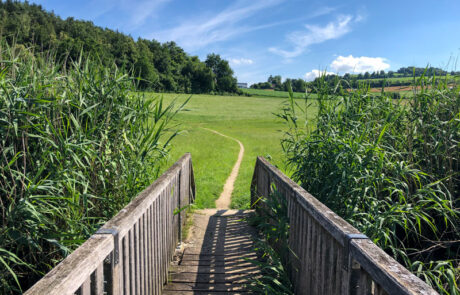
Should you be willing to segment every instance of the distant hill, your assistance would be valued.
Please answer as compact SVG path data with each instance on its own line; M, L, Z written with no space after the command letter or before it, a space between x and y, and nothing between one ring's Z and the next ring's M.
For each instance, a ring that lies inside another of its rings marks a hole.
M227 61L221 59L219 55L209 55L207 62L202 62L195 56L188 55L183 49L173 42L160 43L154 40L139 39L135 41L132 37L110 29L96 26L90 21L75 20L71 17L64 20L52 12L47 12L39 5L9 0L0 2L0 34L2 43L6 42L10 46L22 46L33 48L35 52L51 51L60 59L77 59L81 53L90 54L95 58L99 58L106 65L116 64L118 67L133 71L133 74L141 78L140 87L157 91L196 93L221 92L237 92L236 80L233 76L233 72Z

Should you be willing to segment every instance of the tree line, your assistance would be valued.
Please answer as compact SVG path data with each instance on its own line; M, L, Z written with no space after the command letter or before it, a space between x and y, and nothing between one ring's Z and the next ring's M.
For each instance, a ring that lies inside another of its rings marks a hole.
M110 66L114 64L118 67L132 72L135 76L139 77L139 88L162 92L195 93L225 92L232 93L237 92L236 79L229 63L217 54L209 54L204 62L196 56L191 56L174 42L161 43L155 40L148 40L140 38L136 41L130 36L107 28L96 27L91 21L76 20L71 17L64 20L52 12L47 12L40 5L8 0L0 3L0 36L11 46L20 46L29 48L38 53L47 51L51 52L64 62L68 60L77 60L81 54L90 54L96 57L105 65Z
M282 83L282 78L279 74L274 76L270 75L267 82L262 82L256 83L251 85L250 88L257 89L270 89L278 91L288 91L290 85L294 92L305 92L307 88L308 83L304 80L300 78L298 79L292 79L288 78Z
M313 90L319 81L322 80L331 86L331 87L339 83L346 88L358 88L361 84L365 84L372 88L398 86L409 86L413 84L413 80L406 78L419 77L423 75L430 77L436 76L439 77L451 75L452 76L456 76L460 75L460 71L453 71L449 72L439 68L431 67L424 68L418 67L403 67L395 71L377 71L370 73L368 72L356 74L351 74L347 73L341 76L330 74L315 78L315 80L311 82L307 82L301 78L297 79L293 79L287 78L283 83L281 75L270 75L266 82L261 82L253 84L249 87L256 89L270 89L280 91L288 91L288 85L291 84L293 92L304 92L308 89Z

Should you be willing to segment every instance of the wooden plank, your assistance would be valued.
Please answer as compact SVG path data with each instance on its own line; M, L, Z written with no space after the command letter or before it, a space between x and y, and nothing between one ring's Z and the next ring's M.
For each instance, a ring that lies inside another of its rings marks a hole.
M405 268L372 242L368 240L352 240L350 244L350 251L353 258L364 268L366 272L370 274L373 280L383 288L388 294L416 294L431 295L438 294L422 280L411 273Z
M135 271L136 273L135 253L134 238L135 240L135 232L134 228L129 231L129 255L130 263L129 261L130 273L130 286L131 291L130 293L134 295L137 292L136 287L136 276Z
M55 267L31 288L24 293L28 295L40 295L44 294L49 295L73 294L91 275L113 249L113 237L110 235L97 235L90 238L81 246L67 257L67 258Z
M91 295L91 276L87 278L83 284L80 289L80 294L83 295Z
M123 286L122 284L123 280L122 276L123 276L122 272L123 262L120 257L120 253L115 253L115 251L111 251L113 256L111 263L112 271L112 294L122 294ZM117 236L118 241L117 241L119 246L121 243L120 238L121 237ZM119 261L117 262L119 263L114 263L115 260Z
M343 264L342 266L343 260L343 246L342 246L336 242L333 244L335 244L334 248L337 250L335 251L336 259L335 272L334 274L336 282L335 290L334 294L340 294L340 293L342 289L342 284Z
M237 295L256 294L250 291L231 291L227 292L215 291L206 291L202 292L198 291L181 291L180 294L183 295ZM165 291L161 294L166 295L176 295L179 293L176 291Z
M139 232L139 219L134 225L134 254L135 266L134 270L135 270L134 282L135 286L136 294L141 294L141 279L140 258L139 239L140 241Z
M153 205L154 205L154 242L154 266L155 288L155 294L160 294L162 286L160 282L160 270L159 263L160 257L159 259L160 252L159 245L160 241L159 234L159 200L156 200Z
M263 275L249 274L244 273L228 274L214 274L211 276L205 273L191 273L184 272L180 273L170 273L170 282L173 283L243 283L252 282L256 279L260 279Z
M146 213L146 224L145 222L146 230L146 253L147 269L146 273L147 289L147 294L152 294L154 293L153 288L152 277L153 279L152 268L152 254L151 256L152 249L151 245L152 235L151 216L152 218L152 206L151 204Z
M245 284L237 283L211 283L213 284L205 283L198 283L192 282L190 283L177 283L169 284L165 286L164 291L173 291L180 292L187 291L202 292L217 291L221 292L238 291L249 291Z
M160 228L159 222L160 210L160 202L161 201L157 200L152 204L154 204L155 210L155 224L154 222L155 228L155 237L154 241L155 249L155 254L154 252L155 257L154 262L155 260L155 294L160 294L162 286L163 286L161 282L160 281L160 253L161 255L160 248L160 232L159 228Z
M166 222L165 218L166 214L166 201L167 203L166 195L164 191L162 191L161 196L160 200L159 198L160 204L160 211L161 209L160 218L160 240L161 244L160 249L160 274L161 282L160 280L161 285L166 284L165 268L167 260L166 243L165 239L166 237L166 231L165 233L166 227Z
M123 269L123 275L124 285L123 283L124 289L124 293L125 295L129 295L131 294L130 285L131 281L130 280L130 270L129 251L129 233L123 237L121 247L122 245L122 249Z
M244 268L235 268L229 269L225 267L219 266L214 267L210 266L181 266L179 267L175 266L171 266L170 273L198 273L205 274L203 273L210 274L259 274L261 273L260 269L256 266L252 265Z
M144 239L144 219L145 213L139 218L138 227L138 234L139 232L138 240L138 244L137 249L138 247L139 267L139 294L145 294L145 257L144 252L145 254Z
M94 274L94 278L92 280L92 284L91 289L92 294L97 295L103 295L104 293L104 281L103 268L103 264L99 265L93 274Z
M249 252L245 254L241 255L242 254L224 255L217 255L195 254L189 254L187 250L186 250L182 256L182 258L181 263L189 261L211 261L215 262L220 261L229 261L252 259L257 259L258 255L257 254L253 252Z

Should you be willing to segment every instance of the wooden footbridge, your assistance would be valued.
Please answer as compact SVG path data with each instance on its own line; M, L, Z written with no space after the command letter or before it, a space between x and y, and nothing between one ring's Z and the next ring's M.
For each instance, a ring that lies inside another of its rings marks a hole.
M27 291L26 295L89 294L245 294L252 292L248 285L263 272L244 258L257 258L251 237L257 233L241 218L253 213L249 211L219 210L201 210L192 215L193 224L189 231L189 238L182 242L182 232L186 223L186 211L182 209L194 201L195 191L193 168L190 154L186 154L166 172L70 255ZM437 294L436 292L389 256L353 227L338 216L260 156L257 160L251 187L251 200L270 194L273 183L279 192L287 199L290 224L289 245L293 253L287 268L297 294Z

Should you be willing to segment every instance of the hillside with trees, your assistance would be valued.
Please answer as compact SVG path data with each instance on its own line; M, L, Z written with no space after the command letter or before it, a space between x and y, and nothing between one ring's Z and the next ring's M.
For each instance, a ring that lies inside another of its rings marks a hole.
M0 36L11 46L17 46L29 48L34 52L41 52L48 51L64 63L69 63L73 60L77 60L82 53L89 54L100 59L103 65L110 66L114 64L119 68L130 71L139 78L139 88L162 92L192 93L231 92L237 92L236 79L233 72L228 63L217 54L210 54L203 63L197 56L191 56L174 42L161 43L155 40L148 40L140 38L136 41L132 37L110 29L96 26L90 21L76 20L71 17L64 20L52 12L47 12L39 5L8 0L0 3Z

